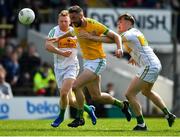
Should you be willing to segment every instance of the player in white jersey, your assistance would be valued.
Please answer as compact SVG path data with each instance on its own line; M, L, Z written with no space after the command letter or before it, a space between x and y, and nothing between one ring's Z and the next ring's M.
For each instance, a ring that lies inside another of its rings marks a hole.
M143 117L141 106L139 102L136 97L136 95L140 92L149 99L157 106L160 108L165 115L168 121L170 128L173 124L176 116L171 113L170 113L161 97L155 92L151 90L155 82L156 81L161 70L161 64L158 58L153 51L148 45L148 43L145 37L144 36L138 29L134 28L134 26L135 20L133 16L127 13L126 14L122 14L118 19L118 32L121 34L124 46L126 50L131 56L129 63L138 65L140 69L139 73L134 77L129 86L126 92L126 96L130 103L133 109L136 116L137 122L137 126L132 130L147 130L146 124L145 123Z
M137 126L132 130L147 130L147 127L144 121L141 106L139 102L136 97L136 95L140 92L149 99L163 111L170 127L172 126L174 122L176 117L174 114L170 113L161 97L155 92L151 90L161 70L161 64L158 58L153 51L148 45L148 43L145 37L144 36L138 29L134 28L134 26L135 20L133 16L127 13L126 14L122 14L118 19L118 31L122 37L123 44L125 49L131 56L129 63L133 65L138 65L140 68L140 70L130 83L126 92L126 96L130 103L133 109L136 116L137 122ZM82 37L92 39L90 40L98 41L102 40L101 41L110 43L113 42L112 40L107 37L101 37L93 36L89 34L83 34Z
M75 97L72 96L72 86L79 72L79 63L77 57L77 38L75 37L68 37L58 41L56 45L51 42L47 40L46 41L45 46L48 51L54 53L54 70L58 87L60 92L60 113L56 120L50 126L57 127L63 122L64 118L65 111L68 104L73 107L77 108L78 106L77 101L76 103ZM70 25L70 20L69 16L68 11L64 10L59 14L58 21L58 25L51 29L48 36L50 38L56 37L60 36L64 34L68 31L74 29L68 25ZM90 116L93 124L95 125L96 123L96 117L94 113L94 106L89 106L84 104L84 109ZM83 125L84 123L85 122L81 123Z

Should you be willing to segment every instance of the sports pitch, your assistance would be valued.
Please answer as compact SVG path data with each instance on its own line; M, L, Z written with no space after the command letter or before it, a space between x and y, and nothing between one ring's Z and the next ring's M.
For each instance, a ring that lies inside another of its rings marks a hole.
M73 120L71 119L66 120L57 128L52 128L49 124L53 121L51 120L1 120L0 123L0 136L180 136L180 119L176 119L176 121L172 128L168 127L167 121L163 118L145 118L148 127L148 131L132 131L132 129L136 124L136 120L132 118L131 122L128 122L124 119L98 119L97 123L94 127L91 123L90 119L86 119L86 121L85 125L77 128L70 128L66 125Z

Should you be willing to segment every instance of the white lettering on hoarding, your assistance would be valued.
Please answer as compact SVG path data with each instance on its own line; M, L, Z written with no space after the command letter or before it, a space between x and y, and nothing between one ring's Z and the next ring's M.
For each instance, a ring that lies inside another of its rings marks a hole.
M14 98L7 100L6 99L0 100L0 119L44 119L55 118L59 113L59 106L58 102L59 98L57 97L14 97ZM68 107L65 114L65 118L68 118L69 116L69 112Z

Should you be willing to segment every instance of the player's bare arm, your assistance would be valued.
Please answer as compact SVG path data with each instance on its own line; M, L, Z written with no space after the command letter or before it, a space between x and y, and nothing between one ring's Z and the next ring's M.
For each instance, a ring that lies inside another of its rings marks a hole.
M65 57L69 57L71 55L72 51L63 51L58 48L55 46L54 46L53 42L52 42L48 40L46 40L45 47L47 51L60 55Z
M115 52L115 55L119 58L123 56L122 40L120 36L118 36L120 35L111 30L109 30L106 35L108 37L114 40L117 46L117 48Z
M79 33L78 37L83 39L87 39L98 42L111 43L115 43L115 41L113 39L106 36L97 36L87 32L88 31L83 31L83 30Z

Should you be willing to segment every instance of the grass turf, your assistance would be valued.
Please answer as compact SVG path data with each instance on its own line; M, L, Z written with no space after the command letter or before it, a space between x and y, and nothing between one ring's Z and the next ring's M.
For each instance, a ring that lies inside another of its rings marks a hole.
M94 127L91 123L90 119L86 119L86 124L83 126L76 128L71 128L67 127L67 124L73 120L71 119L66 120L57 128L52 128L49 124L53 121L51 120L1 120L0 123L0 136L180 136L180 119L176 119L176 121L172 128L169 128L166 120L162 118L145 118L148 127L148 131L132 131L132 129L136 124L136 120L134 119L133 118L131 122L128 122L124 119L98 119L98 121L96 125Z

